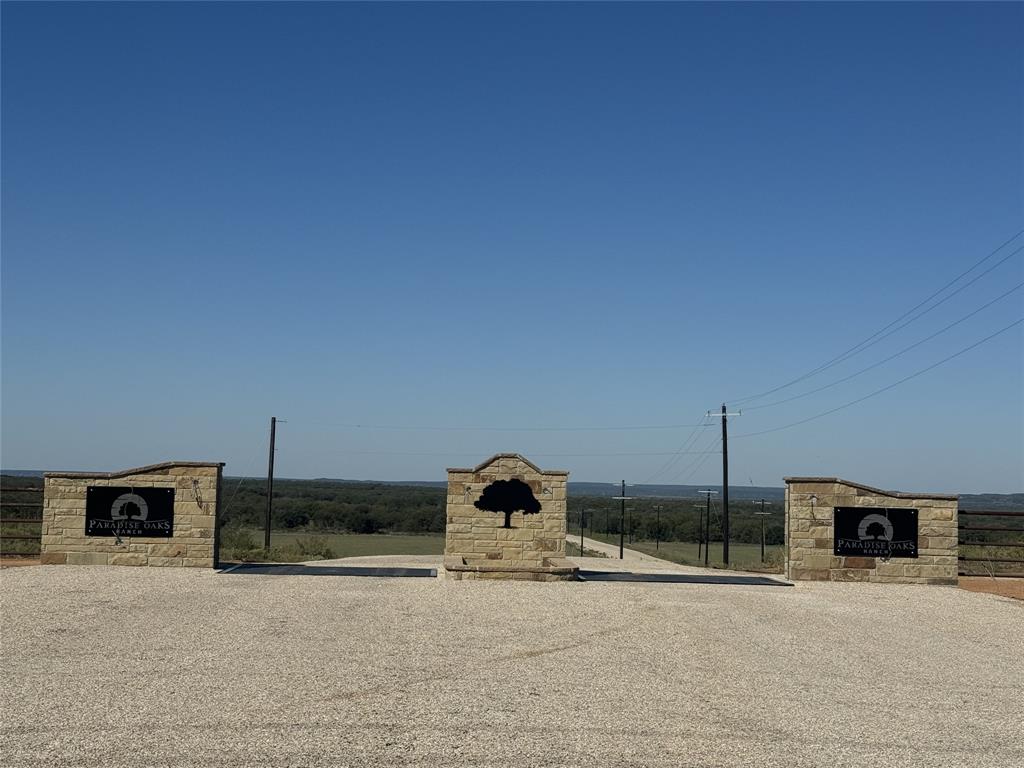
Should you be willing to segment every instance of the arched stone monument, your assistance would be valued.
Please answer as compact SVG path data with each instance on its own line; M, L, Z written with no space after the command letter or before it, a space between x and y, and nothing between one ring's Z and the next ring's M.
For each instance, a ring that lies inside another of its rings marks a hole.
M449 468L446 520L445 570L448 577L456 579L508 579L538 581L574 580L578 569L565 559L567 471L542 470L525 458L515 453L501 453L472 468Z

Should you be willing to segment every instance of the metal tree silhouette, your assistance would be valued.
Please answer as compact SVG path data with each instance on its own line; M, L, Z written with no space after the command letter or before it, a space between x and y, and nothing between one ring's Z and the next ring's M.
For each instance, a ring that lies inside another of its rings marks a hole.
M497 480L485 488L481 496L474 504L477 509L504 514L505 518L503 528L511 528L511 516L513 512L522 511L524 515L539 513L541 509L541 504L535 497L527 484L517 479Z

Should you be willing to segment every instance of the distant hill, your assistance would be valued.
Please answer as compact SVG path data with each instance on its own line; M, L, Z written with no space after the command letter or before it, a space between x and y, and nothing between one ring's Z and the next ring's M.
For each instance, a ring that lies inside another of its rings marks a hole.
M697 492L706 487L721 494L721 485L627 485L626 496L647 498L697 498L702 495ZM960 507L966 509L1000 510L1009 511L1024 510L1024 493L1000 494L960 494ZM784 487L745 486L730 486L730 500L765 500L779 502L784 501ZM446 481L396 481L350 480L331 478L316 478L307 482L376 486L382 485L427 488L446 488ZM621 485L616 483L578 482L571 481L568 486L570 496L614 497L620 495ZM11 470L3 469L0 474L17 477L42 477L43 470ZM280 476L277 480L290 480Z

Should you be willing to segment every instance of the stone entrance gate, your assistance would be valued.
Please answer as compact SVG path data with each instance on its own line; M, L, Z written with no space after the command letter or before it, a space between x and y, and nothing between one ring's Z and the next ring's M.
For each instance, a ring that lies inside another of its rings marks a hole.
M541 469L518 453L504 453L495 455L473 468L448 468L445 554L444 565L447 576L456 579L508 579L538 581L568 580L576 578L577 570L565 557L566 525L567 471Z

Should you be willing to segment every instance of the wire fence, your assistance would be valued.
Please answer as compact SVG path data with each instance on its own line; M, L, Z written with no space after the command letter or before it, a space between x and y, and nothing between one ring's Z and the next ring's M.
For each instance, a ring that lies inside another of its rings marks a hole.
M5 482L0 487L0 556L21 556L34 557L40 554L43 499L43 488L38 480L19 481L15 478L4 477Z
M1024 511L986 510L959 510L958 541L959 574L965 576L1024 577Z

